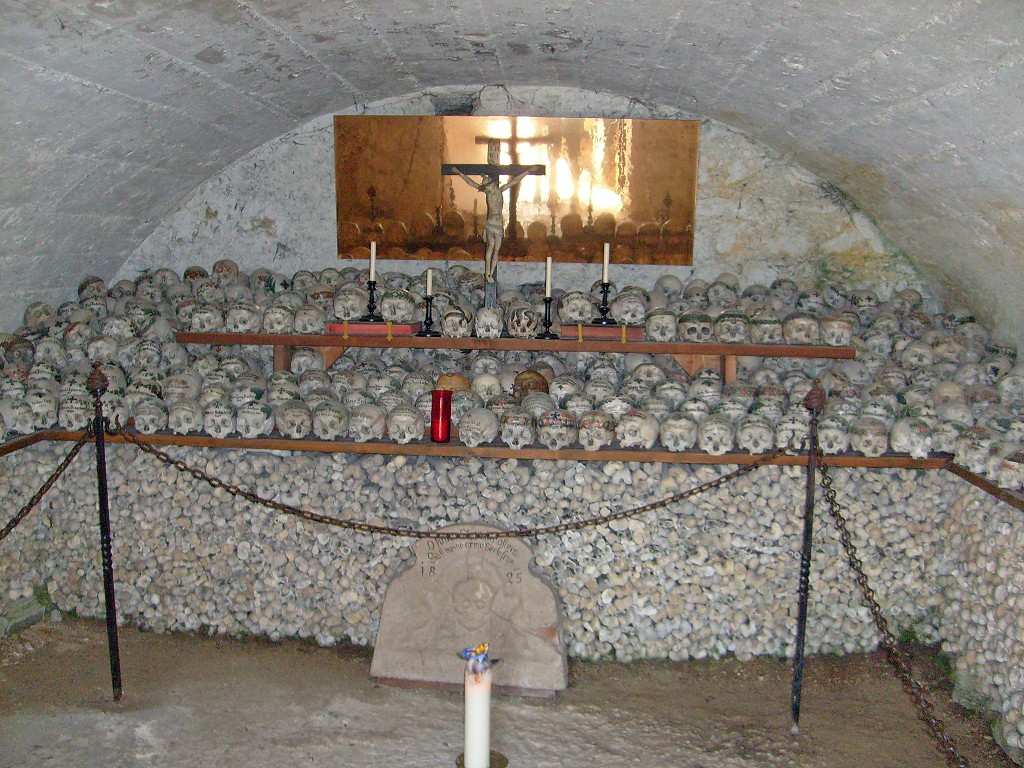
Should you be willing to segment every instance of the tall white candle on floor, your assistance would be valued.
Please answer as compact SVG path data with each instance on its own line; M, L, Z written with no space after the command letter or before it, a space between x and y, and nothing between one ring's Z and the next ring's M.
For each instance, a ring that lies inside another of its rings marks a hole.
M474 669L474 661L470 660L467 664L465 676L465 713L464 768L490 768L490 704L492 681L492 671L489 667L481 672Z
M432 271L434 270L428 268L427 272L426 291L426 296L433 296L432 283Z
M552 259L549 255L546 259L545 293L545 297L551 297L551 273Z
M376 242L372 240L370 248L369 279L371 281L375 281L376 244Z
M608 276L610 253L610 244L605 242L604 247L603 259L602 282L604 283L608 283Z

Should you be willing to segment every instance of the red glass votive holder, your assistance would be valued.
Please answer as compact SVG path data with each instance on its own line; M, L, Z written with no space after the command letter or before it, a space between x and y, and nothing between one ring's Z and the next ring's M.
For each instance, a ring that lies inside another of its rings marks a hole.
M432 390L431 426L431 438L433 442L446 443L450 441L451 433L451 412L452 392L448 390Z

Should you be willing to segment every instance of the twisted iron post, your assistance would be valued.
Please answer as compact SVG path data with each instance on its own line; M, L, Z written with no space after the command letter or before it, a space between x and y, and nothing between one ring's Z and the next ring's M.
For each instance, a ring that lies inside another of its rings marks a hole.
M107 391L109 381L100 368L99 363L95 363L93 370L86 382L88 390L94 398L95 414L93 427L96 449L96 468L102 563L106 616L106 623L113 696L114 701L119 701L122 696L122 688L118 636L116 602L112 558L112 543L110 523L105 450L105 419L103 413L102 395Z
M798 612L791 700L792 731L794 735L798 733L805 659L804 654L809 596L809 585L813 540L813 522L818 460L818 421L825 404L825 395L816 379L802 403L810 412L808 461L806 475L804 518L798 592Z

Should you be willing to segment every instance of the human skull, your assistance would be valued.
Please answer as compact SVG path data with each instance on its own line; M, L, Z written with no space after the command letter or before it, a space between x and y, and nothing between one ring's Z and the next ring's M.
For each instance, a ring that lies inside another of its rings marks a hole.
M657 278L654 284L654 290L660 292L664 297L671 298L680 294L685 286L682 282L676 275L668 273L664 273Z
M217 286L223 288L238 281L240 276L238 265L233 260L224 258L215 262L212 267L212 278Z
M798 310L787 315L783 321L783 336L786 344L793 344L814 345L819 342L820 332L818 320L810 313Z
M93 338L86 344L86 351L87 359L93 362L110 363L116 362L118 358L119 342L117 338L112 336L101 335Z
M535 423L534 418L527 410L520 408L510 408L500 418L500 437L503 443L514 449L520 449L534 442L535 436Z
M399 444L407 444L414 440L420 440L424 438L425 422L425 414L414 405L409 403L403 403L394 407L387 415L386 423L388 436Z
M885 421L871 416L861 415L853 422L850 432L850 445L851 449L865 456L876 458L882 456L888 449L888 426Z
M138 402L134 408L135 429L141 433L150 435L167 428L168 422L168 413L166 405L161 401L155 398L146 398Z
M615 431L616 423L614 417L604 411L598 410L592 410L582 413L578 418L578 440L585 450L596 451L603 447L611 444L615 437Z
M523 339L536 337L538 328L538 316L532 307L520 304L512 306L506 313L506 326L511 337Z
M379 406L372 403L364 403L351 409L349 421L351 435L356 442L366 442L370 440L378 440L383 438L386 430L386 412Z
M718 340L724 343L745 343L750 340L749 329L749 320L745 314L735 311L723 311L715 320L713 325L714 333Z
M570 325L590 323L595 316L596 310L590 296L580 291L571 291L562 295L559 301L557 316L563 325Z
M773 423L765 416L752 413L742 418L738 423L736 437L736 444L738 449L753 454L761 454L774 448L775 442L775 429Z
M483 307L477 311L474 321L474 327L475 335L479 338L499 338L503 331L503 319L501 310L497 307Z
M205 333L214 332L222 329L224 320L223 315L219 307L215 304L203 302L199 302L195 307L191 317L191 321L190 326L192 331L196 332Z
M582 392L583 386L579 379L572 375L564 374L554 378L549 384L548 391L558 404L563 407L567 399L571 396Z
M504 393L500 379L496 376L488 373L481 373L473 378L471 386L474 391L477 392L485 403Z
M58 415L58 397L54 392L44 389L34 389L26 394L26 400L34 416L34 429L48 429L56 424Z
M649 303L643 295L633 292L627 292L623 289L610 304L610 315L621 324L635 326L643 326Z
M1024 452L1020 451L1020 446L1015 444L1004 444L994 451L989 461L988 474L989 478L995 481L998 486L1005 489L1018 490L1024 487Z
M294 320L294 329L296 333L303 334L323 334L326 326L326 314L322 307L311 303L302 305L295 311Z
M168 407L168 424L173 434L184 435L199 431L203 425L203 410L197 400L189 399L179 399L170 403Z
M819 425L819 446L823 453L832 455L845 452L850 446L850 426L847 420L835 415L831 415L822 419Z
M667 342L676 341L678 334L677 325L678 321L674 312L667 308L658 308L648 311L645 321L645 336L649 341Z
M928 423L919 418L911 417L903 417L896 420L890 430L890 443L892 450L898 453L908 453L912 458L919 459L927 458L932 448L932 430Z
M679 452L691 450L696 443L698 431L698 423L688 414L681 412L676 412L668 415L661 423L659 429L660 440L664 447L673 452Z
M495 413L483 407L474 407L465 411L458 420L459 440L468 447L473 448L485 443L490 443L498 436L499 428L499 419Z
M595 408L595 400L586 394L581 392L566 397L562 403L562 407L566 410L570 412L579 419L582 414Z
M472 330L472 324L470 319L462 307L456 306L444 313L441 319L441 329L444 336L452 338L461 338L470 337Z
M334 299L334 314L340 321L354 321L366 314L369 297L368 291L352 282L343 286L336 291Z
M975 474L985 474L988 470L988 463L990 455L997 442L995 436L988 430L982 427L971 427L964 429L957 441L954 457L956 462Z
M203 413L203 430L214 437L222 439L233 433L236 427L236 417L234 409L230 404L221 400L213 400L205 405Z
M578 424L575 415L566 410L550 410L541 414L537 420L538 440L550 450L558 450L566 448L578 438Z
M312 421L311 426L313 434L320 440L335 441L343 438L348 434L349 418L348 410L337 400L329 399L321 402L312 409L311 416Z
M416 308L416 302L414 297L409 291L398 289L388 289L382 295L380 305L380 313L384 320L396 323L408 323L414 319Z
M678 326L678 336L680 341L691 343L707 343L713 341L713 323L710 315L701 311L683 312L679 317Z
M756 344L781 344L784 340L782 322L774 312L766 310L752 315L750 323L750 333L751 341Z
M227 306L224 318L224 327L227 332L236 333L257 333L262 326L263 316L259 306L253 302L239 301Z
M846 315L831 315L821 319L819 324L821 341L827 346L850 346L855 326Z
M294 439L302 439L310 434L312 427L312 415L308 405L299 400L285 400L275 406L275 422L277 431L286 437Z
M735 438L735 430L733 420L723 415L709 415L698 426L697 444L700 449L711 455L723 455L733 449Z
M274 430L274 412L270 405L257 401L243 404L237 411L236 422L236 429L242 437L248 439L254 439L261 436L269 435Z

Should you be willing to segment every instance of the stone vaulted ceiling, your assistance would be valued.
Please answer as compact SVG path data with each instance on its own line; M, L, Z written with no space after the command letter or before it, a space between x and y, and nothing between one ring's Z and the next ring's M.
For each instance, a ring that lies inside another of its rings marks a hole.
M465 111L483 84L554 85L615 94L712 118L733 126L824 177L867 212L924 273L1003 328L1002 337L1021 342L1024 332L1024 194L1022 5L1016 0L959 2L870 0L851 2L675 0L621 2L416 0L0 0L0 264L3 268L1 318L12 328L28 300L64 301L86 272L110 278L148 233L197 185L260 144L316 116L373 101L437 89L439 111Z

